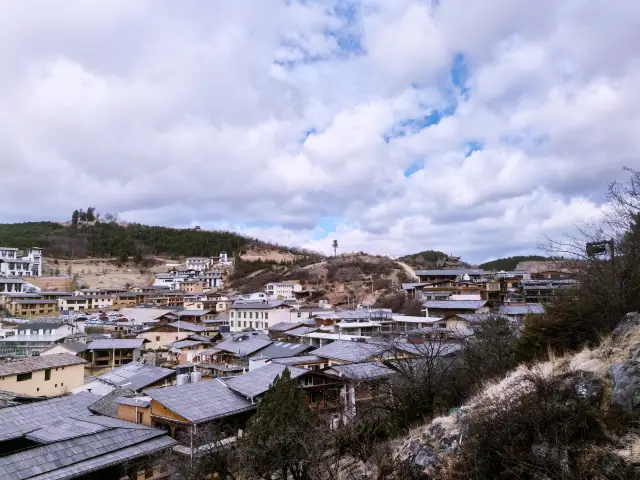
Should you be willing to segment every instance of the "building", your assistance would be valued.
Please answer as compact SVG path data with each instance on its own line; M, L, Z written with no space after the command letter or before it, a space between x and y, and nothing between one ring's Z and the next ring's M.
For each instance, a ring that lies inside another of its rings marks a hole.
M145 350L167 350L169 344L185 339L190 335L194 333L203 334L209 334L208 330L206 326L181 321L177 321L168 324L158 325L145 330L137 335L136 338L145 339L148 343L145 344Z
M76 356L86 350L86 343L78 341L67 342L66 339L62 343L56 344L41 352L40 351L40 356L51 355L62 353L70 354Z
M291 318L290 312L293 307L287 304L283 301L271 301L264 300L260 301L235 301L230 310L230 329L234 332L238 332L244 329L268 330L271 325L284 322L289 322Z
M187 257L185 260L185 265L187 269L194 270L198 272L203 272L207 270L211 267L213 263L213 259L208 257Z
M7 304L5 304L5 308L12 316L26 318L35 318L41 316L50 316L56 314L58 311L58 304L56 300L37 299L25 298L14 298Z
M65 394L84 383L84 365L86 361L75 356L65 353L45 356L35 356L8 361L0 364L0 389L33 396L44 396L51 397Z
M131 362L140 360L143 347L146 340L134 338L135 339L113 339L95 340L88 344L86 350L80 355L90 363L86 365L88 375L96 375L107 372L111 369L127 364Z
M176 371L175 370L137 362L132 362L114 369L97 377L94 381L80 386L72 391L73 395L83 392L89 392L95 395L104 396L111 393L116 390L128 390L134 393L138 393L147 389L158 388L175 384Z
M13 357L22 357L36 355L58 343L62 343L65 337L71 334L73 329L72 325L61 323L31 322L19 324L16 329L16 334L0 339L0 355L5 355Z
M42 276L42 249L33 247L27 250L27 255L22 257L18 255L19 252L17 248L0 247L0 276L27 277L32 277Z
M302 290L302 286L296 282L272 282L266 284L266 292L270 298L274 299L283 300L293 300L296 298L294 292L299 292Z
M428 316L441 317L447 318L446 317L455 315L461 313L489 313L489 308L486 301L482 300L442 300L440 301L427 301L423 304Z
M185 280L182 284L181 289L186 293L202 293L208 288L208 283L203 280L195 279Z
M499 306L498 314L519 322L524 321L526 317L531 316L542 315L545 313L545 309L543 305L539 303L534 303L528 304L507 304Z
M24 292L25 287L26 283L24 280L15 278L7 278L0 276L0 294L6 292Z
M567 293L577 286L577 281L570 279L546 279L542 280L536 279L524 280L520 281L521 296L526 303L537 303L550 302L556 297Z
M165 435L165 431L117 419L93 415L89 409L99 398L93 395L85 393L2 409L0 417L0 449L4 455L0 459L0 479L60 480L71 479L123 479L130 480L166 478L166 474L155 468L150 457L174 446L176 442Z
M433 270L416 270L415 272L421 283L426 283L437 282L442 280L461 281L479 281L487 276L487 272L481 269L437 269Z
M349 341L339 340L312 351L313 355L327 360L329 366L372 361L381 358L385 352L391 349L390 345L370 343L359 341Z
M237 436L239 431L244 429L252 411L257 408L257 404L250 402L218 380L214 379L150 390L145 393L151 398L148 415L152 425L162 428L168 432L172 438L180 437L180 433L190 433L195 426L207 424L216 424L232 438Z

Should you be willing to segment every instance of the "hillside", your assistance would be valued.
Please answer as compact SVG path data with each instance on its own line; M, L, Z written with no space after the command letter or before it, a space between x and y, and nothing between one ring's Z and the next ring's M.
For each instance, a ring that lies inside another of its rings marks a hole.
M43 247L45 256L54 258L77 259L95 257L163 256L172 258L186 256L210 256L224 251L232 255L241 254L246 251L269 251L289 255L282 258L301 257L323 258L319 254L272 244L231 232L173 228L135 224L118 224L114 222L98 222L91 224L76 226L50 222L31 222L12 224L0 224L0 245L24 249L35 246Z
M406 255L397 259L414 268L428 269L437 267L437 263L439 259L447 256L448 255L440 251L427 250L412 254Z
M529 256L517 256L502 258L480 264L478 267L489 271L510 271L515 270L518 263L528 261L545 261L551 259L548 257L533 255Z

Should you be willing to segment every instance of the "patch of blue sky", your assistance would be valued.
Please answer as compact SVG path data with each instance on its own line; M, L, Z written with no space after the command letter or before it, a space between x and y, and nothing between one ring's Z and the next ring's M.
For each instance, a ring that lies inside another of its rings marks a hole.
M325 215L320 218L317 223L317 231L313 234L312 239L315 240L320 240L326 238L331 234L336 232L337 227L341 220L339 216L331 215Z
M412 163L404 172L404 177L407 178L411 176L417 172L420 171L424 169L424 165L418 164L420 163Z
M458 89L463 98L467 99L470 94L470 90L467 84L469 77L469 69L467 60L463 53L459 53L454 56L452 65L450 69L450 80L452 85Z
M484 148L484 143L479 141L478 141L471 140L466 142L466 150L465 157L467 157L471 156L474 152L478 151L482 151Z

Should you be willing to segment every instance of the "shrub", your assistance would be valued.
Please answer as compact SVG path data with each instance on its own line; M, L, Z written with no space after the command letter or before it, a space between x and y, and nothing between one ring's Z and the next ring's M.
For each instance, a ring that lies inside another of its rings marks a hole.
M591 378L586 372L574 372L546 378L540 375L527 375L514 380L502 393L480 399L463 420L464 437L455 458L450 478L455 479L484 478L506 479L521 478L577 479L596 478L597 467L604 454L604 448L609 442L604 428L598 402L578 397L575 384L584 377ZM626 478L623 467L616 475L603 478Z

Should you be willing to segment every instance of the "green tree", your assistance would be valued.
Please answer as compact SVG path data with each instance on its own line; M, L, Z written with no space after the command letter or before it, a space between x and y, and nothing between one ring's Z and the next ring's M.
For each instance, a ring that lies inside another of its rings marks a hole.
M285 369L280 377L276 378L271 389L266 393L253 417L249 421L246 432L239 443L239 453L248 478L276 478L282 480L305 480L310 478L311 472L318 460L319 453L325 449L320 444L325 436L322 432L321 422L317 415L306 405L304 393L290 376L289 370Z
M87 210L86 214L86 218L87 222L91 222L95 221L96 218L95 213L95 208L93 207L89 207Z
M77 227L79 219L79 212L76 208L76 210L74 210L72 214L72 218L71 222L73 227Z
M333 240L332 245L333 250L334 248L334 256L338 255L337 254L338 242L337 240Z

